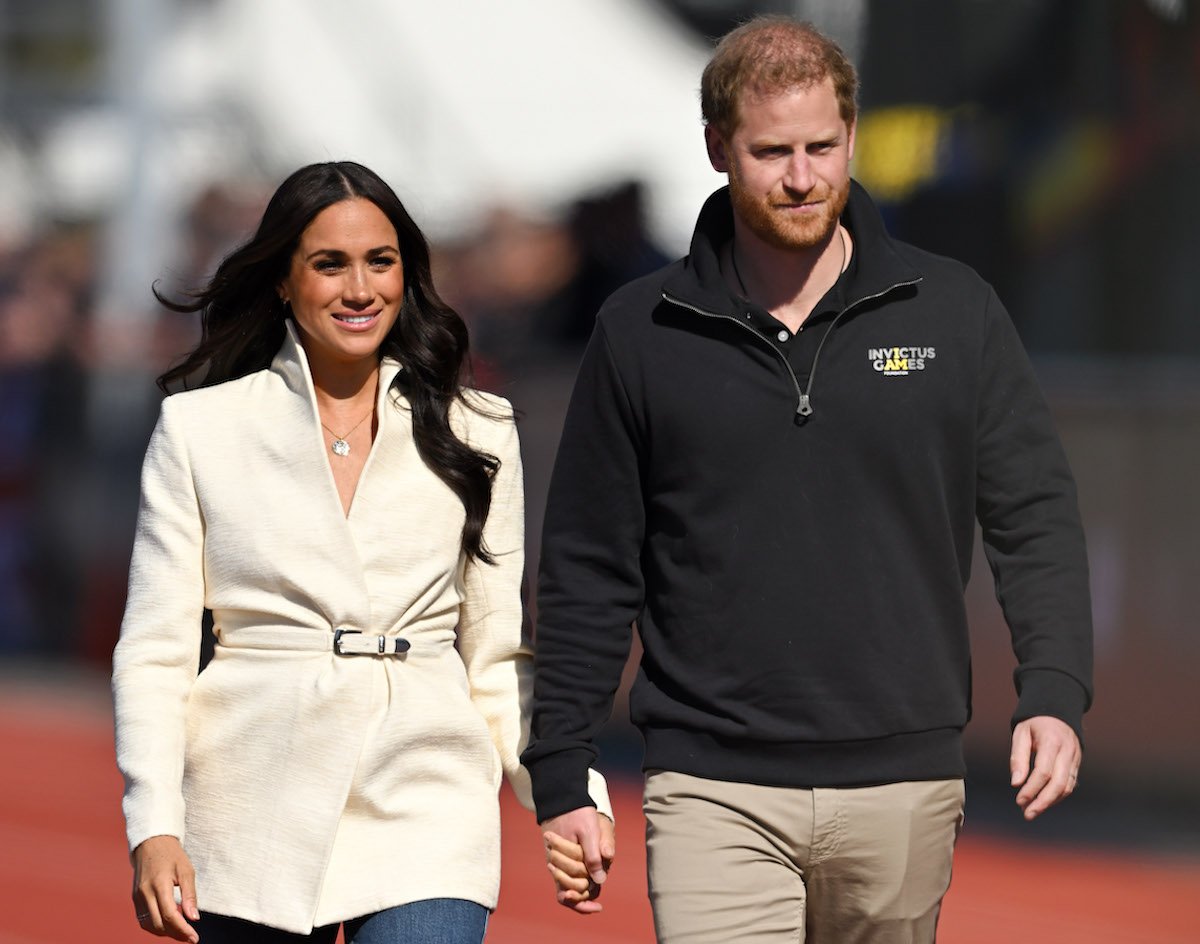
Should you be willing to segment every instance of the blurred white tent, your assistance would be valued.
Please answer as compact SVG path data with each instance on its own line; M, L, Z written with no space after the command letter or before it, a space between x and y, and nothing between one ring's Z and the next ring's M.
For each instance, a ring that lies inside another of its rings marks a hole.
M500 199L547 210L602 182L633 175L646 181L654 206L656 228L681 249L701 199L718 181L704 157L697 90L707 51L647 0L511 0L501 3L472 0L353 0L336 6L291 0L227 0L223 8L222 48L232 64L230 79L263 130L263 144L272 161L288 167L310 160L350 157L376 168L415 201L418 216L437 229L469 227L488 203Z
M708 49L649 0L436 0L343 0L335 5L308 0L224 0L181 7L161 0L111 0L115 103L64 121L43 154L47 190L87 211L112 213L113 264L100 309L115 318L135 317L147 298L146 288L171 260L170 232L190 198L212 181L256 175L270 183L310 161L348 159L369 165L395 186L419 222L434 239L467 233L497 203L551 215L580 195L632 177L644 183L649 228L669 252L683 252L700 202L721 182L705 157L697 87Z

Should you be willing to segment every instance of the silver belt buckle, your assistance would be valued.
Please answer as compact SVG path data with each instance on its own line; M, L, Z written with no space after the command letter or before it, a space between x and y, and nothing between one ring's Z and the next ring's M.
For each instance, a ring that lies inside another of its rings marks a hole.
M402 637L387 637L380 635L376 637L377 643L377 654L382 655L394 654L399 655L408 651L411 647L410 641ZM341 655L371 654L367 650L361 649L354 652L347 652L342 646L342 637L346 635L362 635L362 631L347 629L339 629L334 632L333 649L336 654Z

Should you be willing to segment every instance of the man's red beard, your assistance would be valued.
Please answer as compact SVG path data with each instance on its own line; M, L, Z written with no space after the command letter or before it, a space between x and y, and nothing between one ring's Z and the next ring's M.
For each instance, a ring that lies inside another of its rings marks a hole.
M771 198L764 200L749 192L742 184L734 168L731 164L728 173L732 206L735 214L751 231L766 243L776 248L790 251L808 249L821 245L832 236L848 200L850 189L849 179L837 190L820 187L804 195L807 199L824 200L818 212L802 216L773 207ZM786 194L780 194L781 203L787 200Z

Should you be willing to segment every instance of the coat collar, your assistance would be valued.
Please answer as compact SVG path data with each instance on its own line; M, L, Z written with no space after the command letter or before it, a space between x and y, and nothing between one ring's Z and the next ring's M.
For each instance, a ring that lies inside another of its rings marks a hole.
M285 338L271 365L270 370L280 376L288 389L296 395L309 401L315 416L317 408L315 388L307 355L300 341L298 331L292 318L285 318ZM386 357L381 361L377 407L381 423L383 419L383 408L386 394L391 391L402 365L393 358ZM397 390L391 399L399 401L401 396Z

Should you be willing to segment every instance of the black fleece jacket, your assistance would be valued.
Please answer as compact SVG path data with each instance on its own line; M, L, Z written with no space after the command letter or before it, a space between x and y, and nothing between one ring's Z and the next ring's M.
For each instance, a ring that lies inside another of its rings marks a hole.
M587 769L597 756L592 739L610 714L635 621L645 650L631 697L631 718L645 736L645 766L722 780L797 787L858 785L963 776L961 732L970 715L970 659L964 597L977 519L1016 653L1017 720L1050 714L1079 729L1091 697L1091 629L1086 557L1073 480L1043 398L1012 323L991 288L968 267L891 239L866 191L855 183L842 222L854 237L853 263L793 337L764 311L732 296L719 273L718 252L733 235L728 190L717 191L704 205L688 257L620 289L604 304L578 374L551 482L542 543L533 739L522 759L531 773L540 820L588 804Z

